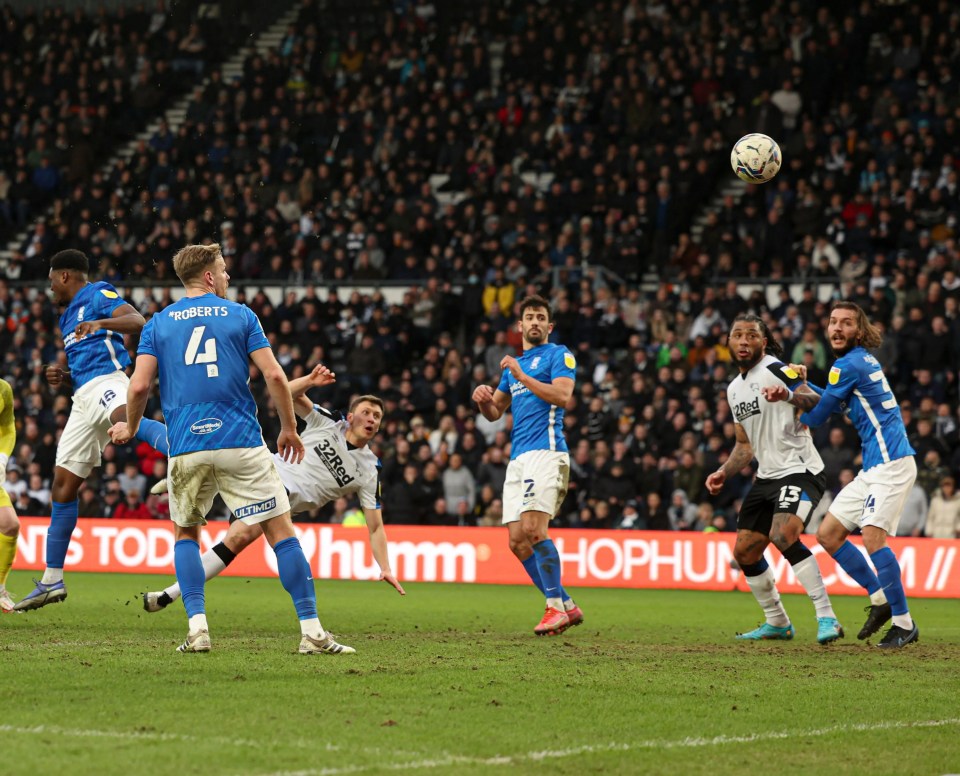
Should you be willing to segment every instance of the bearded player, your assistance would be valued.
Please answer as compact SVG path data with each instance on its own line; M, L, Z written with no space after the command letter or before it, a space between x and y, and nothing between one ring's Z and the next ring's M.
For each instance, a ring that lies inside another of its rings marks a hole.
M759 465L756 479L742 505L738 517L734 556L767 620L755 630L736 636L743 640L789 640L795 636L794 628L779 597L773 573L762 553L771 540L791 565L794 574L814 604L818 623L817 640L823 645L843 637L844 632L835 615L815 558L799 538L825 490L824 466L808 429L797 420L795 411L787 405L766 402L762 394L766 388L779 386L787 390L803 382L798 374L780 360L784 352L760 317L743 313L735 318L727 342L740 373L727 388L727 400L736 419L736 445L724 465L705 480L709 493L717 496L726 480L756 458Z
M916 479L917 469L899 406L878 360L866 349L880 346L883 336L857 304L843 300L833 305L826 334L837 359L829 373L825 389L808 383L797 387L794 392L779 390L769 392L769 401L785 400L804 411L799 420L812 428L825 423L833 412L846 410L862 441L862 469L855 479L840 491L819 528L817 537L821 545L870 596L867 619L857 638L866 639L892 618L892 626L877 645L883 649L897 649L919 640L919 630L909 612L897 558L886 542L887 535L895 535L903 507ZM876 574L847 537L859 528Z
M507 469L503 493L503 523L508 526L510 548L546 599L545 615L534 629L535 635L554 635L583 622L583 613L566 593L561 582L561 561L556 547L548 535L548 523L557 513L566 495L569 476L569 455L563 428L564 408L572 395L575 382L576 361L572 353L564 347L547 341L554 327L549 303L541 296L529 296L520 303L518 328L522 335L523 351L521 357L506 356L501 360L502 377L496 392L488 385L478 385L472 396L484 418L498 420L512 403L511 459Z

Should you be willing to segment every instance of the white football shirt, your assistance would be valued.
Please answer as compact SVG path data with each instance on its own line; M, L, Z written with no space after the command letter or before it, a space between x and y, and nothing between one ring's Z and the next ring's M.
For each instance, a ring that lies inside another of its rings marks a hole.
M775 479L806 471L815 474L822 472L824 465L814 445L809 428L797 420L796 408L787 402L768 403L761 394L763 387L785 385L791 389L802 382L796 373L773 356L767 354L746 374L738 375L727 387L727 398L736 421L744 428L759 464L757 476L764 479Z
M380 488L380 461L368 447L356 448L347 442L346 435L349 425L341 415L314 405L314 411L305 418L306 428L301 435L306 451L303 461L299 464L286 462L277 454L274 458L281 479L289 494L292 513L314 510L343 496L358 494L361 509L381 509Z

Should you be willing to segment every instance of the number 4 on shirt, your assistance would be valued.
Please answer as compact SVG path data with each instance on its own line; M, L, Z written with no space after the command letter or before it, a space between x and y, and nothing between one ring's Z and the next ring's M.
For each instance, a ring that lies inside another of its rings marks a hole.
M186 365L207 364L207 377L218 377L216 340L213 336L203 342L204 352L199 352L204 332L206 327L202 325L194 327L184 355L184 360Z

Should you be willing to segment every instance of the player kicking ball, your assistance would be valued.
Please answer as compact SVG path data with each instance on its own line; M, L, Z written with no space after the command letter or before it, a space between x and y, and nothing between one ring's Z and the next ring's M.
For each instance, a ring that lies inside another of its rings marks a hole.
M817 537L821 545L870 596L867 619L857 638L866 639L892 618L892 626L877 645L883 649L897 649L919 640L919 629L909 613L898 560L886 543L887 535L895 535L904 504L916 480L917 468L899 406L878 360L866 349L879 347L883 337L858 305L843 300L832 307L826 336L837 358L828 375L828 384L824 389L808 383L796 386L794 391L777 388L766 393L769 401L787 401L804 412L799 420L812 428L824 424L833 413L846 410L862 441L862 469L855 479L840 491L819 528ZM850 533L859 528L876 572L872 570L861 553L847 540Z
M403 596L405 591L390 567L387 537L383 522L381 498L381 462L368 446L378 432L384 413L383 401L377 396L359 396L352 401L346 417L314 404L305 395L309 388L326 386L335 382L335 374L319 364L306 376L290 381L295 413L306 423L302 438L306 451L304 462L298 465L289 463L279 454L273 456L281 481L288 494L293 514L319 508L341 497L358 496L368 530L372 553L381 570L379 580L387 582ZM261 528L233 518L225 538L201 556L206 580L216 577L248 546L263 534ZM162 591L143 593L143 605L147 612L158 612L179 598L182 590L176 582ZM167 481L162 479L151 490L156 493L167 492ZM157 447L164 453L165 442Z
M843 638L844 632L835 615L815 558L799 538L825 489L824 467L809 430L797 420L795 411L787 405L768 402L763 395L768 388L782 387L786 391L802 382L800 375L780 360L783 350L760 317L744 313L735 318L727 341L739 374L727 387L727 399L735 418L736 443L725 464L705 480L710 495L717 495L727 480L756 458L759 464L756 480L743 501L738 517L734 555L756 600L765 614L766 622L751 632L736 635L740 640L791 640L796 633L778 594L773 573L762 553L771 541L791 565L794 574L814 604L818 624L817 639L823 645Z
M187 653L210 652L211 642L205 607L205 575L199 548L200 529L217 493L242 522L259 526L276 555L279 578L293 602L301 628L300 654L348 654L356 651L338 642L321 627L310 569L291 522L289 501L257 421L257 407L249 387L249 361L253 361L263 376L282 425L276 448L287 463L298 464L306 452L297 431L293 402L286 376L272 351L257 317L249 308L225 298L229 279L219 245L187 245L174 256L173 265L187 295L153 316L143 330L127 397L126 426L112 431L116 443L127 442L139 427L154 380L160 378L160 401L167 423L170 460L170 514L175 526L174 562L188 619L188 635L177 651Z
M566 495L569 475L569 456L564 434L564 408L572 395L576 373L576 362L572 353L563 346L547 342L554 327L549 303L541 296L530 296L522 301L517 326L522 335L523 351L521 357L506 356L501 360L502 378L495 392L490 385L478 385L472 397L487 420L498 420L512 403L511 461L508 466L503 491L503 523L507 525L510 548L547 601L544 616L534 630L535 635L556 635L584 621L583 613L566 592L561 582L561 562L558 551L548 534L548 523L556 515Z

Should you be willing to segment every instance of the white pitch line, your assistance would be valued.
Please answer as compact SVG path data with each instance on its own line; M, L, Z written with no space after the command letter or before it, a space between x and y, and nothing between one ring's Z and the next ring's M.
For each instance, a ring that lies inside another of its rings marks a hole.
M611 743L580 746L557 750L547 750L483 758L455 755L443 755L436 758L398 763L380 763L373 765L353 765L294 771L273 772L267 776L338 776L373 770L421 770L462 765L499 766L517 765L529 761L537 762L595 753L624 751L691 748L760 742L801 737L818 737L836 734L887 730L940 727L960 725L960 717L940 720L865 723L842 725L806 730L774 731L741 736L719 736L707 738L687 738L672 740L649 740L632 743Z
M245 747L259 749L264 745L263 740L256 740L210 736L194 736L171 732L139 731L121 731L69 728L49 725L19 726L0 724L0 732L6 732L27 735L43 735L88 738L103 738L125 740L156 741L160 742L177 741L194 744L203 742L219 744L228 747ZM322 744L315 741L295 740L284 743L287 745L312 750L319 748L329 752L340 751L341 747L331 743Z

